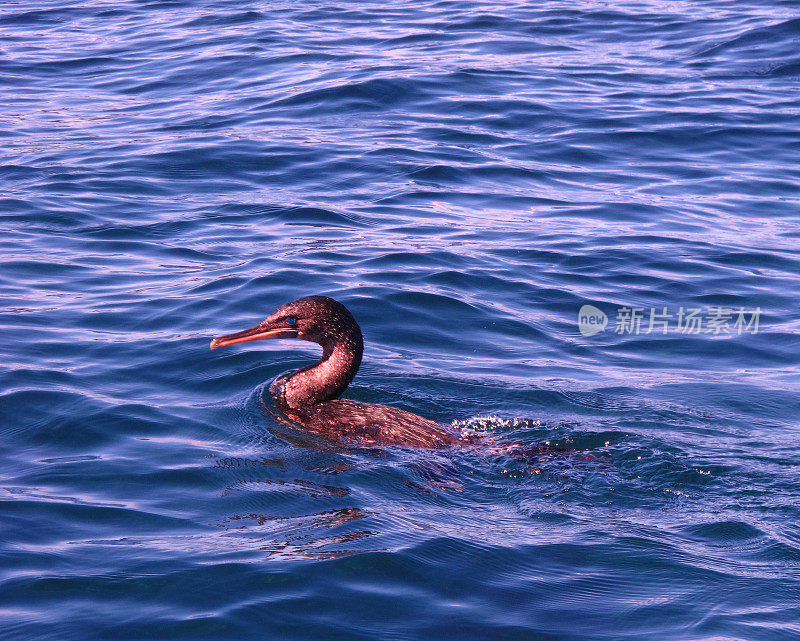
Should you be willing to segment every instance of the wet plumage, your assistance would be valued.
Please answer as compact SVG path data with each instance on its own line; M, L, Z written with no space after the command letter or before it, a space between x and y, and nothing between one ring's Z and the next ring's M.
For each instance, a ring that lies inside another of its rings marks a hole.
M254 340L281 338L296 338L317 343L324 349L320 360L295 372L279 377L270 387L279 408L291 419L305 429L330 439L354 441L364 445L396 445L431 448L454 444L459 440L436 422L404 410L383 405L364 403L337 398L344 392L359 368L363 352L363 339L359 325L344 305L333 299L321 295L302 298L282 306L253 328L213 339L211 349Z

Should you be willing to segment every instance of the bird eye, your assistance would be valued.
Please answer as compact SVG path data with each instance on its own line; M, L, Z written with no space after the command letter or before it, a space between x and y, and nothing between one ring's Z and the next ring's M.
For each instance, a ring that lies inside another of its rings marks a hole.
M291 317L287 317L286 322L288 325L293 326L295 325L297 321L295 317L289 316Z

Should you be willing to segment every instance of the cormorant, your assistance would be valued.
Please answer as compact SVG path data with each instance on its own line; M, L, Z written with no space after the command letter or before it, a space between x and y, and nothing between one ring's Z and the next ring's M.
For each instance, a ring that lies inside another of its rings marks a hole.
M278 377L270 387L279 408L290 418L307 430L334 440L352 440L365 445L396 445L424 448L436 448L460 443L461 439L447 431L438 423L407 411L379 404L364 403L339 398L355 375L361 362L363 350L363 339L359 325L346 307L334 299L323 296L308 296L283 305L256 326L240 332L215 338L211 343L211 349L262 339L295 338L318 343L324 351L318 362L291 373Z

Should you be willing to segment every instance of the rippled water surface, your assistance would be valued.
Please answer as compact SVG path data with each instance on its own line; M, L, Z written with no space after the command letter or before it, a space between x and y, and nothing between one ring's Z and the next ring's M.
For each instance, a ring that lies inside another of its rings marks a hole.
M141 639L766 640L800 639L800 469L798 377L800 266L800 15L794 2L675 1L653 2L240 2L9 0L0 5L0 305L0 501L0 638L47 640ZM368 341L363 366L346 397L397 406L470 431L485 432L494 446L438 451L357 448L290 435L264 410L265 382L316 357L318 350L304 342L270 341L209 352L209 338L251 326L284 302L313 293L335 296L353 310ZM761 309L758 331L682 332L648 325L650 311ZM608 316L607 328L591 337L579 333L578 309L586 303ZM642 331L625 331L622 307L643 309Z

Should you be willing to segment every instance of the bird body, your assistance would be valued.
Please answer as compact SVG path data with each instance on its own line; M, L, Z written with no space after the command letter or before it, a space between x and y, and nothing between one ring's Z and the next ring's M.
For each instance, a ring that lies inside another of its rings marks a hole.
M306 429L332 440L356 442L362 445L394 445L424 448L436 448L455 443L455 437L445 430L436 422L404 410L379 404L363 403L347 399L334 399L296 409L284 409L287 415Z

